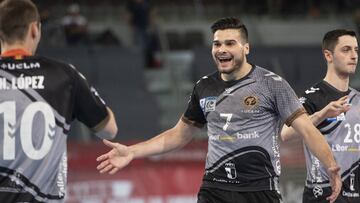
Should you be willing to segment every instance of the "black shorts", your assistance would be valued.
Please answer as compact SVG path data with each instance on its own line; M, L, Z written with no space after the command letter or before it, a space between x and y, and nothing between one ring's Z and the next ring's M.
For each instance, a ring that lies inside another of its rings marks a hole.
M331 201L326 200L327 197L331 195L332 191L330 187L326 187L322 188L320 187L313 189L315 188L309 188L305 187L304 189L303 196L303 203L328 203ZM339 195L335 202L336 203L360 203L360 197L355 197L350 198L343 195L344 191L342 190Z
M248 192L230 191L213 188L201 188L198 194L198 198L197 203L281 203L281 195L276 191L262 191Z

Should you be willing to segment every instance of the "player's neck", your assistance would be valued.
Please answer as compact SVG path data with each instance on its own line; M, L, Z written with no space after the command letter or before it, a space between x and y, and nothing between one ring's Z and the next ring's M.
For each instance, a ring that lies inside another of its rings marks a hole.
M324 79L324 81L325 81L340 91L346 92L349 88L349 77L348 75L346 76L330 72L331 71L328 71Z
M223 73L221 74L221 78L225 81L231 81L238 80L244 77L251 71L252 67L252 65L246 62L242 65L242 67L233 72L229 74L225 74Z
M13 50L22 50L32 55L34 54L32 49L31 46L30 46L25 43L15 43L10 45L10 44L3 43L2 46L1 53L2 55L7 52L9 52Z

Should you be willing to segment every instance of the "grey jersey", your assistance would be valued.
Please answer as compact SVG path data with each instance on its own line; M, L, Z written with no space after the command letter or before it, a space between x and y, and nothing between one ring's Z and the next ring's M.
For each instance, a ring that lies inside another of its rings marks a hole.
M15 59L11 57L0 58L0 168L0 202L4 203L9 202L45 202L49 203L56 202L64 202L66 190L67 174L67 164L66 143L71 121L76 118L84 123L89 127L93 128L106 119L108 115L104 104L94 89L89 86L85 78L70 65L41 57L29 57L21 59Z
M187 110L182 119L185 122L199 126L207 124L208 136L208 150L205 173L202 187L213 187L223 189L241 191L278 190L278 178L281 171L278 138L280 128L285 122L288 126L304 111L294 92L285 80L274 73L254 65L251 72L240 80L227 82L223 81L218 72L202 78L196 85L192 94Z
M358 177L360 172L359 166L360 158L360 93L356 90L352 88L345 92L341 92L336 89L325 81L321 81L307 90L305 92L300 99L308 113L312 114L324 108L327 104L340 98L346 95L348 95L351 106L349 111L334 118L328 118L318 125L317 127L325 137L332 151L337 162L341 168L340 172L343 182L343 190L341 195L352 198L354 197L359 198L360 177ZM309 188L330 187L329 180L326 168L322 165L316 157L314 157L307 147L304 147L305 154L307 165L307 177L306 186Z

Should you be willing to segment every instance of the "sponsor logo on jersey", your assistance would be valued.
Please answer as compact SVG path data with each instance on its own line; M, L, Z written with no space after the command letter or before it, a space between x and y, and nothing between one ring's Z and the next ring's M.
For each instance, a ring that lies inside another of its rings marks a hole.
M317 198L323 195L323 189L319 186L318 185L313 188L313 193L316 198Z
M351 147L347 145L333 144L331 146L332 151L335 152L360 152L360 145L357 147Z
M36 69L40 68L40 63L36 62L37 63L3 63L0 65L1 69L13 70L18 69L18 70L27 69Z
M217 97L205 97L207 98L200 99L200 106L202 109L204 113L210 112L211 111L215 111Z
M259 110L255 108L258 107L259 103L259 101L257 97L255 96L248 96L243 99L242 104L243 109L241 109L242 114L243 113L247 113L251 114L255 113L259 113Z
M241 139L255 139L260 137L258 133L256 131L254 132L246 133L242 133L238 132L232 135L209 135L209 139L217 141L217 140L224 141L233 141Z
M345 115L346 114L342 113L336 117L327 118L326 121L331 122L342 121L346 120Z
M232 179L236 179L237 176L235 164L230 162L229 162L225 164L225 169L227 176L227 178Z
M257 97L253 96L249 96L244 99L244 103L247 108L253 108L258 104L258 100Z

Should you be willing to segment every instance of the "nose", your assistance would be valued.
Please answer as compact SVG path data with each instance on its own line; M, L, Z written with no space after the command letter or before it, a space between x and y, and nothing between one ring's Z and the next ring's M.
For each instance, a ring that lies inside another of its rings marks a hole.
M226 51L226 47L223 45L219 45L217 52L221 53L225 53Z
M351 58L356 59L358 59L358 51L357 50L353 50L351 54Z

